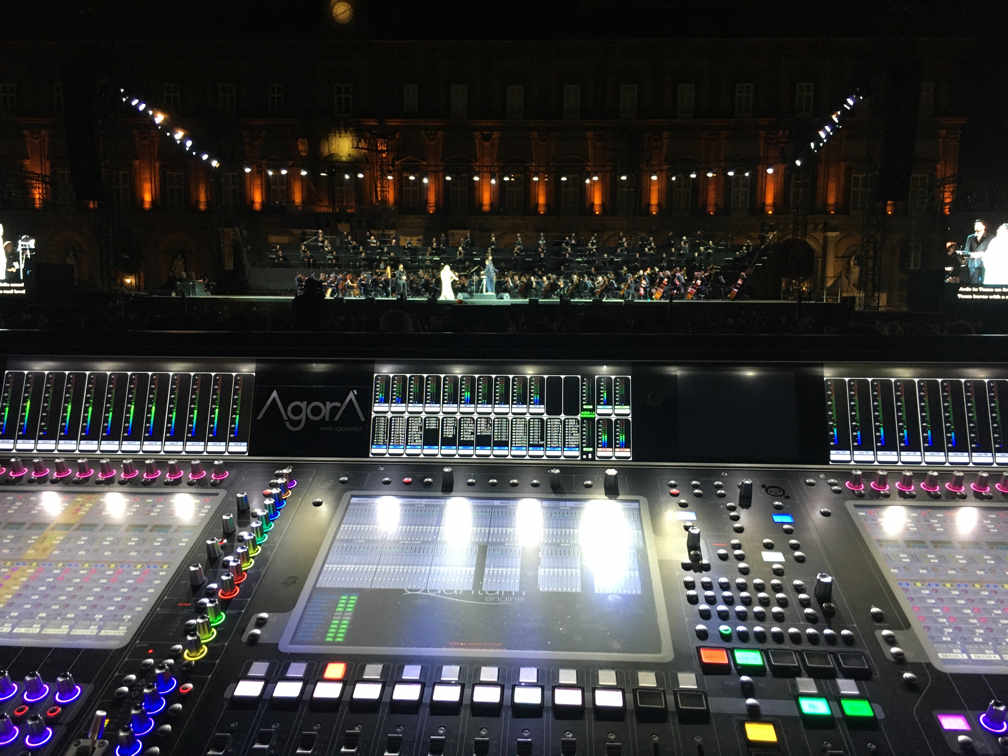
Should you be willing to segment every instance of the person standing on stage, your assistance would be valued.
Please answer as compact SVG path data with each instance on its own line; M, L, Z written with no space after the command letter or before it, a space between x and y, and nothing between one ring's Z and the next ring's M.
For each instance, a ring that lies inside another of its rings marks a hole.
M984 281L984 268L983 257L991 240L990 236L987 232L987 227L984 219L976 219L974 223L974 233L967 237L964 247L965 252L970 255L967 261L966 282L973 285L982 285Z
M3 225L0 223L0 281L6 280L7 266L6 248L3 236Z
M408 295L407 275L402 262L398 266L395 276L396 287L397 291L397 296L402 299L406 299Z
M452 281L458 281L458 276L451 270L449 264L445 263L440 272L441 286L441 292L440 299L454 301L455 297L452 287Z
M495 294L495 282L496 270L492 262L492 255L488 253L485 261L485 265L483 275L483 293Z

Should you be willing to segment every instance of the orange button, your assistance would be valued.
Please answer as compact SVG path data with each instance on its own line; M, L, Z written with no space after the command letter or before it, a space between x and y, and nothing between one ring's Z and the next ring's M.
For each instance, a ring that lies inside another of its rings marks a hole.
M342 662L331 662L326 665L323 675L323 679L328 680L341 680L345 677L346 671L346 663Z
M701 664L706 667L729 667L730 663L727 651L723 648L707 647L700 647L698 650Z

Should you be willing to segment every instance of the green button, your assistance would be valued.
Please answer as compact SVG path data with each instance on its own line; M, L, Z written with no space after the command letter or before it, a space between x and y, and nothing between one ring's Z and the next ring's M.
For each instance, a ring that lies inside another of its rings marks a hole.
M798 696L798 705L802 715L811 717L830 716L832 713L831 708L826 698L822 697L808 696Z
M875 717L873 708L868 700L861 698L840 698L840 704L843 712L846 717L855 718L871 718Z
M732 630L730 626L724 625L719 625L719 633L722 639L726 641L731 639L732 635Z
M762 667L764 664L762 654L759 650L753 649L734 649L733 653L736 665L742 667Z

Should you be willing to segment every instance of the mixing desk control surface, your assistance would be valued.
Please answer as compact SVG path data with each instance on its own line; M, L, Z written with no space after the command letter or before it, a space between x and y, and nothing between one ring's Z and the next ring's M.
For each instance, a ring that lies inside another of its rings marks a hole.
M928 371L896 376L884 366L718 368L714 366L382 363L314 364L299 372L264 363L65 362L24 357L8 361L3 396L13 434L0 479L0 756L241 756L612 756L1008 754L1008 475L997 458L999 376ZM75 457L43 445L66 414L68 393ZM955 457L958 399L962 389L966 458ZM404 421L402 454L393 449L393 422ZM92 401L97 431L73 407ZM462 425L471 420L473 454L464 453ZM928 450L940 426L943 459ZM229 447L236 423L247 447ZM942 413L929 427L920 418L933 409ZM559 422L559 448L548 440Z

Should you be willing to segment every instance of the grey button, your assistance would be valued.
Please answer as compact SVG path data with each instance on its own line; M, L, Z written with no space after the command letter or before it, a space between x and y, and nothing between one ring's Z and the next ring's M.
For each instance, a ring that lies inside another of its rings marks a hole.
M818 691L816 682L814 679L805 677L800 677L795 679L798 693L806 695L809 694L816 694Z
M421 665L412 664L403 666L402 679L405 680L419 680L421 673Z
M650 671L638 670L637 675L638 683L639 687L656 688L657 686L656 672Z
M443 665L441 672L441 680L447 682L457 682L459 679L460 669L460 665Z
M253 661L250 666L247 675L249 677L264 677L267 675L269 668L269 661Z
M598 672L598 684L601 686L614 686L617 684L616 679L616 672L612 669L600 669Z
M538 682L538 669L535 667L522 667L519 671L519 683L531 683L533 684Z
M376 680L381 679L383 667L382 664L373 663L371 664L366 664L361 678L371 680Z
M697 679L695 674L691 672L679 672L677 675L677 679L678 687L683 688L697 688Z
M855 680L842 678L837 680L837 683L839 694L843 696L856 696L860 695L859 687Z
M561 668L558 672L558 683L561 685L577 685L577 674L575 669L567 668Z

